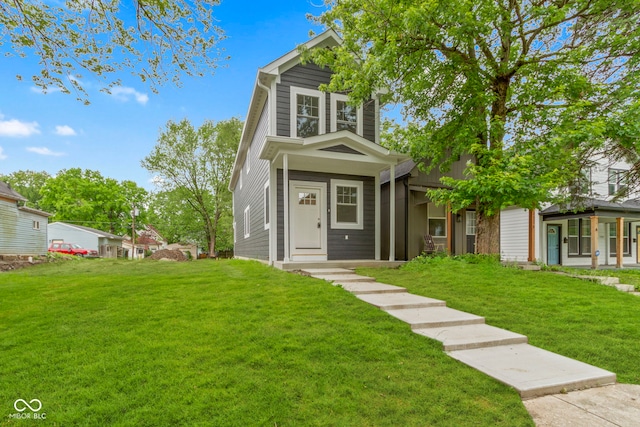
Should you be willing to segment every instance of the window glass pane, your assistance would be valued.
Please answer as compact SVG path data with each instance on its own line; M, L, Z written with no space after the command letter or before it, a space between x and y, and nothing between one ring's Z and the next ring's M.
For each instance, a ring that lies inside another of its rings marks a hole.
M569 220L568 221L568 235L571 236L578 236L578 220L576 219L571 219Z
M576 236L569 236L568 241L569 239L569 255L579 255L578 241L578 237Z
M349 205L340 204L336 205L337 213L336 217L338 223L357 223L357 205Z
M445 218L446 216L446 208L444 205L440 206L438 206L433 203L429 203L428 206L428 214L429 218Z
M584 237L590 237L591 235L591 228L590 219L582 219L581 222L581 235Z
M582 245L581 250L581 254L583 255L587 255L591 254L591 238L590 236L588 237L582 237L581 240Z
M319 134L319 97L297 94L297 137L305 137L314 136Z
M340 223L357 223L358 217L357 219L358 188L349 186L336 186L336 207L337 211L336 220Z
M474 211L467 211L466 214L466 235L475 235L476 233L476 212Z
M429 227L429 234L435 237L446 237L446 219L436 219L430 218L428 223Z
M354 107L347 104L347 102L338 100L336 103L336 123L337 131L344 130L348 130L355 133L357 128L357 108Z

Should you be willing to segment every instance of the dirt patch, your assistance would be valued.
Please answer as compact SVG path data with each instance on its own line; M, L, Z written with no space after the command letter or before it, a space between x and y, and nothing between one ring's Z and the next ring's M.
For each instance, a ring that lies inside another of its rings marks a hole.
M149 259L159 260L178 261L188 261L187 257L179 250L173 250L163 249L157 251L150 256Z
M0 272L9 271L13 270L32 266L48 262L48 259L45 257L35 257L30 260L28 258L24 259L21 257L8 257L0 260Z

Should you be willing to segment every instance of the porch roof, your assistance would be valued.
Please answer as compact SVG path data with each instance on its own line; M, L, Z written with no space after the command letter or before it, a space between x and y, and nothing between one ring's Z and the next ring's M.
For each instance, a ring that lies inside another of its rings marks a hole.
M566 204L555 204L541 211L540 214L545 221L561 219L582 218L592 216L598 216L605 220L620 217L635 219L640 220L640 199L629 200L622 202L615 202L597 199L588 198L586 199Z
M289 156L289 169L333 173L343 173L357 175L374 176L391 165L395 165L407 159L407 156L389 150L348 131L347 130L320 135L304 139L300 138L279 137L267 136L265 144L260 154L260 158L274 163L278 167L282 167L282 160L284 153Z

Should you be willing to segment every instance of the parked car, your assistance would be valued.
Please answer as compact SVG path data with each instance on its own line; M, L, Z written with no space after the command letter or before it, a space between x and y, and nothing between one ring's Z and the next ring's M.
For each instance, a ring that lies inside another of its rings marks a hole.
M52 243L48 250L50 252L55 252L69 254L79 256L98 256L98 252L96 250L92 250L86 249L79 245L74 243L59 242L55 243Z

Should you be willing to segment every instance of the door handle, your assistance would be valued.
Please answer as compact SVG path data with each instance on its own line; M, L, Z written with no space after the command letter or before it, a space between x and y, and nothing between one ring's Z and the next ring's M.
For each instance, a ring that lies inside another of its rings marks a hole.
M321 227L321 223L319 219L318 218L317 227L319 230Z

